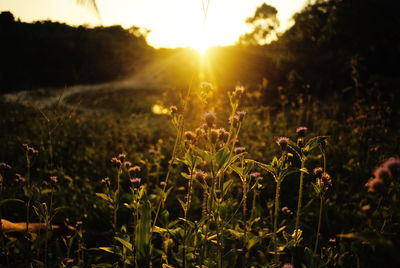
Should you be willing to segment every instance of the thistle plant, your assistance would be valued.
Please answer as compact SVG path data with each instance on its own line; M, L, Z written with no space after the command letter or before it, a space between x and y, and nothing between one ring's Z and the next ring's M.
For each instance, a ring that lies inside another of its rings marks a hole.
M278 230L278 217L279 205L280 193L281 185L285 177L296 172L301 171L297 168L291 166L291 163L289 159L289 155L287 150L290 140L286 137L279 137L276 142L281 150L281 156L279 159L275 156L270 165L257 162L255 163L272 175L276 183L275 199L274 206L274 211L273 234L274 256L274 267L279 267L278 244L277 234Z

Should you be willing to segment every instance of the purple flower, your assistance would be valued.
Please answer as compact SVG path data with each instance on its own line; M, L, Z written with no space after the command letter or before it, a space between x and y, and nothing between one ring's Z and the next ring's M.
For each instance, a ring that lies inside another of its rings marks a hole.
M137 177L136 178L132 178L130 179L131 183L135 183L140 184L141 180L141 178Z
M216 117L215 113L213 112L209 112L204 114L204 118L208 127L210 128L213 127Z
M17 178L16 177L16 182L24 182L25 180L25 178L21 175L17 173L15 174Z
M133 164L129 161L125 161L125 163L124 163L126 168L128 168Z
M118 157L122 162L126 157L126 155L122 153L118 155Z
M185 137L187 141L191 141L195 139L196 135L196 134L191 131L186 131L184 134Z
M215 144L217 141L219 137L219 131L215 129L212 129L210 132L210 139L213 144Z
M246 112L244 111L239 111L235 114L238 116L239 116L239 120L240 122L244 120L243 119L246 114Z
M336 243L336 237L333 237L329 239L329 242L332 243Z
M287 263L283 265L282 268L293 268L295 267L291 264Z
M176 106L172 105L171 107L170 105L170 111L171 115L172 115L176 114L178 110Z
M262 174L259 172L253 172L249 175L254 178L261 176L260 175Z
M296 129L296 133L297 133L299 137L305 137L305 136L307 132L308 128L304 126L301 126Z
M276 143L280 146L282 150L286 150L287 145L289 141L289 138L285 137L279 137L276 141Z
M197 170L195 174L195 178L201 182L205 179L205 173L203 171L199 170Z
M380 179L381 180L385 183L388 183L390 178L389 172L388 169L387 169L383 167L378 167L374 172L374 178Z
M319 178L320 178L323 172L323 168L322 167L318 167L313 170L314 175L315 175Z
M50 180L54 183L57 183L58 181L57 176L50 176Z
M383 167L387 169L389 173L389 175L393 178L395 178L399 176L400 170L400 160L394 157L391 157L383 163Z
M81 221L77 221L76 224L76 226L78 226L82 225L83 222Z
M245 147L235 147L234 150L235 154L239 154L244 152L246 149Z
M134 166L128 169L130 170L127 171L132 172L140 172L141 170L140 166L134 165L136 166Z
M368 192L374 193L381 192L384 190L385 186L384 182L380 179L378 178L374 178L367 182L368 183L364 186L368 187Z
M165 181L161 181L160 184L160 186L165 186L166 185Z

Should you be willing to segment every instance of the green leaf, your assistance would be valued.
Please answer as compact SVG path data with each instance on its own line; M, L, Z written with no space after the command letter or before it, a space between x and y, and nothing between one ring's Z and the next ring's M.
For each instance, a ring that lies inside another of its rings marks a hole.
M19 199L9 198L11 199L5 199L0 201L0 207L5 204L9 202L18 202L24 204L24 201Z
M99 249L107 252L113 254L115 254L114 249L113 247L99 247Z
M293 167L289 167L284 170L282 170L280 177L283 178L289 175L293 174L300 171L298 170L300 169Z
M226 195L227 192L231 186L233 182L233 179L230 179L228 180L223 183L223 195Z
M294 141L290 140L289 140L288 146L297 154L300 159L301 159L301 149Z
M140 218L136 226L136 239L135 243L137 252L136 256L139 267L148 267L150 259L150 241L151 219L151 206L149 201L145 200L140 206L139 211Z
M224 146L216 153L216 171L220 170L227 162L229 158L230 154L230 152L228 148Z
M113 238L122 244L122 245L130 251L132 252L133 250L132 244L129 242L119 237L115 237Z
M232 229L228 229L226 230L237 238L239 238L239 239L243 237L243 232L237 231Z
M97 196L108 202L112 204L114 202L111 197L110 197L107 195L103 193L96 193L96 197Z
M272 165L268 165L263 163L257 162L255 162L257 166L258 165L261 168L265 170L275 176L276 174L276 170Z

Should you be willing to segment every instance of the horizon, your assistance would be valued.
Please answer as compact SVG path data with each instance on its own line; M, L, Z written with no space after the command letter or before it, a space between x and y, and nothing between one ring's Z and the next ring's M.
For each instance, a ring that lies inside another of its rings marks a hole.
M204 17L202 1L191 2L182 0L173 0L167 1L153 0L140 3L134 0L130 1L117 0L112 2L108 0L97 0L97 4L100 18L97 16L96 12L88 7L77 4L75 0L63 0L55 2L50 0L38 0L34 3L26 0L4 0L0 7L0 12L9 11L13 14L16 20L29 23L49 20L55 22L65 23L72 26L84 25L90 27L119 25L126 29L134 26L150 30L147 39L148 44L155 48L193 48L203 53L209 47L234 45L242 34L248 32L250 28L245 24L245 19L254 15L255 9L266 1L252 0L245 3L239 0L231 1L227 0L217 1L209 1L208 16ZM305 6L306 1L287 0L283 1L272 0L267 3L277 8L280 22L279 32L283 32L292 25L291 17Z

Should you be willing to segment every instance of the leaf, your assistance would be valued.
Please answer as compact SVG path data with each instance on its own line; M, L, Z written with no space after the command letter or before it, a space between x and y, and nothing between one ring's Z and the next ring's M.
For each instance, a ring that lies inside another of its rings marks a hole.
M223 195L226 195L227 192L231 186L233 182L233 181L234 180L230 179L228 180L223 183Z
M289 140L288 146L297 154L300 159L301 159L301 151L300 147L294 142L295 141Z
M96 197L97 196L108 202L112 204L114 201L107 195L103 193L96 193Z
M243 168L236 165L232 165L230 166L233 171L238 174L240 178L243 178L244 176L244 170Z
M228 148L226 147L222 147L216 154L216 171L220 170L228 161L230 154L230 152Z
M226 230L237 238L242 238L243 236L243 232L237 231L232 229L228 229Z
M137 252L136 256L139 267L148 267L150 259L150 241L151 219L151 206L149 201L145 200L140 206L139 211L140 218L136 226L136 236L135 234L136 239L135 243Z
M363 241L373 245L387 246L391 247L393 245L392 241L384 237L377 233L373 232L362 232L358 233L338 234L337 237L352 239L355 239Z
M113 247L99 247L99 249L107 252L113 254L115 254L114 249Z
M293 174L300 171L298 170L300 169L293 167L289 167L283 170L282 171L280 175L281 178L283 178L289 175Z
M5 204L9 202L18 202L23 204L24 202L23 200L11 198L9 199L5 199L1 201L0 202L0 207Z
M119 237L115 237L113 238L122 244L122 245L130 251L132 252L133 250L132 244L129 242Z
M257 162L255 162L259 167L265 170L275 176L276 171L274 167L272 165L268 165L263 163Z

